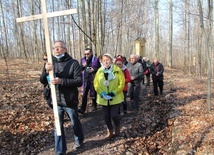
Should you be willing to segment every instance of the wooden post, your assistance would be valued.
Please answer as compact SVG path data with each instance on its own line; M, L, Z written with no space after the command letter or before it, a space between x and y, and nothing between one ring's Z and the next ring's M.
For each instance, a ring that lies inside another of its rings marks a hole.
M77 11L76 9L72 9L68 10L60 11L49 13L47 13L46 6L46 0L41 0L42 4L42 14L30 16L26 17L18 18L15 20L19 23L20 22L30 21L39 19L43 19L44 25L45 35L47 55L48 57L48 62L53 63L52 60L52 54L50 44L49 30L48 25L48 18L53 17L68 15L70 15L76 13L77 13ZM51 94L53 106L54 117L55 121L56 132L59 137L61 134L60 124L58 112L57 103L56 93L56 89L54 84L51 84ZM50 80L54 79L54 73L52 70L50 73L49 71L50 79Z

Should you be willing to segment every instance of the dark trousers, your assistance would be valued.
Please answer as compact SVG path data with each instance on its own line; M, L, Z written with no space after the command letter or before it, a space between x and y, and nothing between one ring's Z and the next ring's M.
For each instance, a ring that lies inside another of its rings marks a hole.
M91 88L89 81L87 84L86 82L83 92L82 100L81 111L84 113L86 109L88 97L88 93L90 89L90 86ZM95 96L92 100L92 106L95 108L97 108L96 97L96 93L95 91Z
M138 109L139 107L139 97L141 89L141 83L132 83L130 86L129 90L131 102L131 107L134 111L134 109Z
M149 86L150 86L150 74L147 74L146 77L146 85Z
M162 95L163 91L163 80L157 79L155 80L153 80L153 81L154 95L157 96L158 96L159 92L158 94L158 88L159 86L160 95Z
M118 104L114 105L102 106L102 109L105 123L107 126L108 130L113 130L113 127L111 119L112 119L115 125L116 126L120 126L120 115L119 117L118 112L120 104Z
M127 91L123 91L124 97L124 101L122 102L123 110L124 113L127 113L127 103L126 99L127 95ZM119 108L119 112L118 112L120 115L120 106Z
M142 82L144 85L145 81L145 75L143 75Z

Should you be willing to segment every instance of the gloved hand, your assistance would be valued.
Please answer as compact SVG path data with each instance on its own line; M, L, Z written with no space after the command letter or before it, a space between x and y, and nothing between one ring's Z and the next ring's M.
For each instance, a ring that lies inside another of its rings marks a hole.
M102 99L104 97L102 96L108 94L105 92L101 92L100 95Z
M108 95L112 97L116 96L116 93L112 92L111 92L106 95Z

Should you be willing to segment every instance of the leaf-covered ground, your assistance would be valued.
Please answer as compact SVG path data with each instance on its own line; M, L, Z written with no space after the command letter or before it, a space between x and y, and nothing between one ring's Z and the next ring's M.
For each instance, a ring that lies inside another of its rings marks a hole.
M172 155L176 154L181 155L185 154L198 155L214 154L214 116L213 108L208 114L206 103L206 80L197 78L183 73L183 70L165 68L164 91L164 95L155 99L152 93L152 86L148 87L142 86L141 109L137 112L128 111L128 115L121 115L121 120L122 126L120 136L114 138L110 141L104 141L106 130L102 116L101 108L99 107L97 111L91 112L90 102L86 114L80 116L85 135L85 142L82 148L77 151L72 150L74 142L70 123L67 118L65 125L65 129L67 137L67 145L68 149L67 154L80 154L84 155L95 154L99 155L116 154L120 155L153 154L168 154ZM55 153L53 147L54 141L53 132L54 124L52 110L46 104L43 98L42 90L42 86L39 81L39 76L43 67L42 63L28 61L27 60L9 60L7 69L3 60L0 60L0 119L0 154L5 155L31 155L35 154L46 155L51 155Z

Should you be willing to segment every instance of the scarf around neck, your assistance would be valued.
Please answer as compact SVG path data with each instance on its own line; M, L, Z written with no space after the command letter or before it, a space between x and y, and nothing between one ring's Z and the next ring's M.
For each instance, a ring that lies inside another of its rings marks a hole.
M111 65L109 69L105 69L103 65L102 68L103 71L105 73L103 74L108 73L108 81L110 81L114 79L115 79L115 77L113 73L113 65Z

